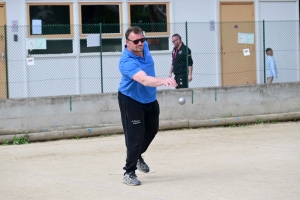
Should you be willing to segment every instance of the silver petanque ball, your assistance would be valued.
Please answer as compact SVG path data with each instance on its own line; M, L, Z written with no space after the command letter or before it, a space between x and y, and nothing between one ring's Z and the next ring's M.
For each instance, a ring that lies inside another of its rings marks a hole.
M178 100L178 103L181 105L185 104L186 100L184 97L180 97Z

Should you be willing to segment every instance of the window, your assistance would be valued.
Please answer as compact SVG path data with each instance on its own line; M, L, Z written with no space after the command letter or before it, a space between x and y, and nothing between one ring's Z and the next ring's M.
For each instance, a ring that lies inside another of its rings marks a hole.
M32 54L56 54L73 53L73 18L73 11L72 4L68 3L27 3L27 10L28 16L27 18L29 27L28 30L28 37L35 38L46 38L47 49L41 50L32 50L27 53Z
M122 40L121 38L119 39L110 38L106 39L102 39L102 52L121 52L122 50ZM80 53L87 53L96 52L100 52L100 47L87 47L87 40L85 39L81 39L80 42Z
M60 54L73 53L73 41L71 40L65 40L61 39L63 40L48 40L46 41L47 49L43 50L34 50L28 51L28 54Z
M122 25L121 18L121 3L79 3L79 12L81 28L80 29L80 33L81 37L80 42L80 53L96 52L100 52L100 47L87 47L87 38L86 40L88 34L100 34L100 24L101 22L102 42L102 52L122 52L122 30L121 23Z
M158 38L148 38L147 40L149 47L150 51L161 50L169 50L169 37L162 37Z
M73 37L72 16L72 8L71 4L62 4L56 3L54 4L50 3L44 4L46 3L41 3L37 4L31 3L27 4L28 16L28 25L30 25L29 36L33 36L40 35L47 36L45 37L49 38Z
M121 14L120 12L121 8L121 4L119 3L114 4L112 3L107 4L103 3L102 4L92 3L80 3L79 5L80 21L81 26L82 24L81 31L81 36L86 36L87 34L91 34L100 33L100 28L99 24L101 23L102 25L101 29L102 27L103 38L108 37L120 37L122 36L121 27Z
M145 31L146 35L147 36L151 35L153 36L164 35L168 35L170 30L169 23L169 4L167 3L129 3L129 21L131 25L135 25L139 26Z

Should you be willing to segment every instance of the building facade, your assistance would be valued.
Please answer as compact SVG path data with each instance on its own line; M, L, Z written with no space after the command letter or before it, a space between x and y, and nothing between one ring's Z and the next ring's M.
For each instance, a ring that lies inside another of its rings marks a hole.
M194 63L193 81L189 85L193 87L209 87L246 84L259 84L265 82L265 59L264 51L266 47L272 47L276 56L279 74L278 82L286 82L299 81L300 77L299 64L299 0L249 0L245 1L205 0L154 0L150 1L132 0L64 0L49 1L43 0L0 0L0 36L1 42L0 47L2 58L0 76L1 86L0 90L1 98L18 98L65 95L90 94L117 91L120 77L118 70L118 62L125 43L124 33L128 26L134 24L142 27L148 40L156 66L156 72L158 77L167 77L171 64L171 53L172 49L171 36L175 33L179 33L184 41L192 51Z

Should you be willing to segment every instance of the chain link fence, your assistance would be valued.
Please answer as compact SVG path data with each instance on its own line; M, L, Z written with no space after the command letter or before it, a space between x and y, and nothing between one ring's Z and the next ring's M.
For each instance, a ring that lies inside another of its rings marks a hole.
M119 60L125 45L125 32L129 26L125 24L95 24L93 25L79 25L27 26L12 27L8 26L0 27L0 48L1 52L0 77L0 99L19 98L105 93L110 92L117 92L121 75L118 68ZM221 23L212 21L207 23L187 23L131 24L140 26L144 31L154 60L157 77L168 77L172 63L172 35L176 33L181 35L183 43L191 49L193 62L193 79L189 84L189 88L229 86L252 84L261 84L266 82L266 48L272 48L278 71L278 78L273 82L294 82L299 81L300 72L299 61L299 21L272 21L250 22L225 22ZM162 85L159 89L165 89Z

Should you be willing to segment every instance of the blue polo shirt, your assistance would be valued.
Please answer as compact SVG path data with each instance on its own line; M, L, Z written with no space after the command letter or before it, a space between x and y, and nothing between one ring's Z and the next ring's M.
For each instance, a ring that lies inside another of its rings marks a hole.
M123 94L143 104L150 103L156 100L156 95L157 89L154 87L145 86L136 81L131 78L140 71L144 71L147 75L155 77L154 62L151 55L149 49L148 44L145 40L143 50L144 54L144 58L139 56L134 55L133 53L128 50L126 44L119 63L119 69L122 75L122 76L118 90Z

